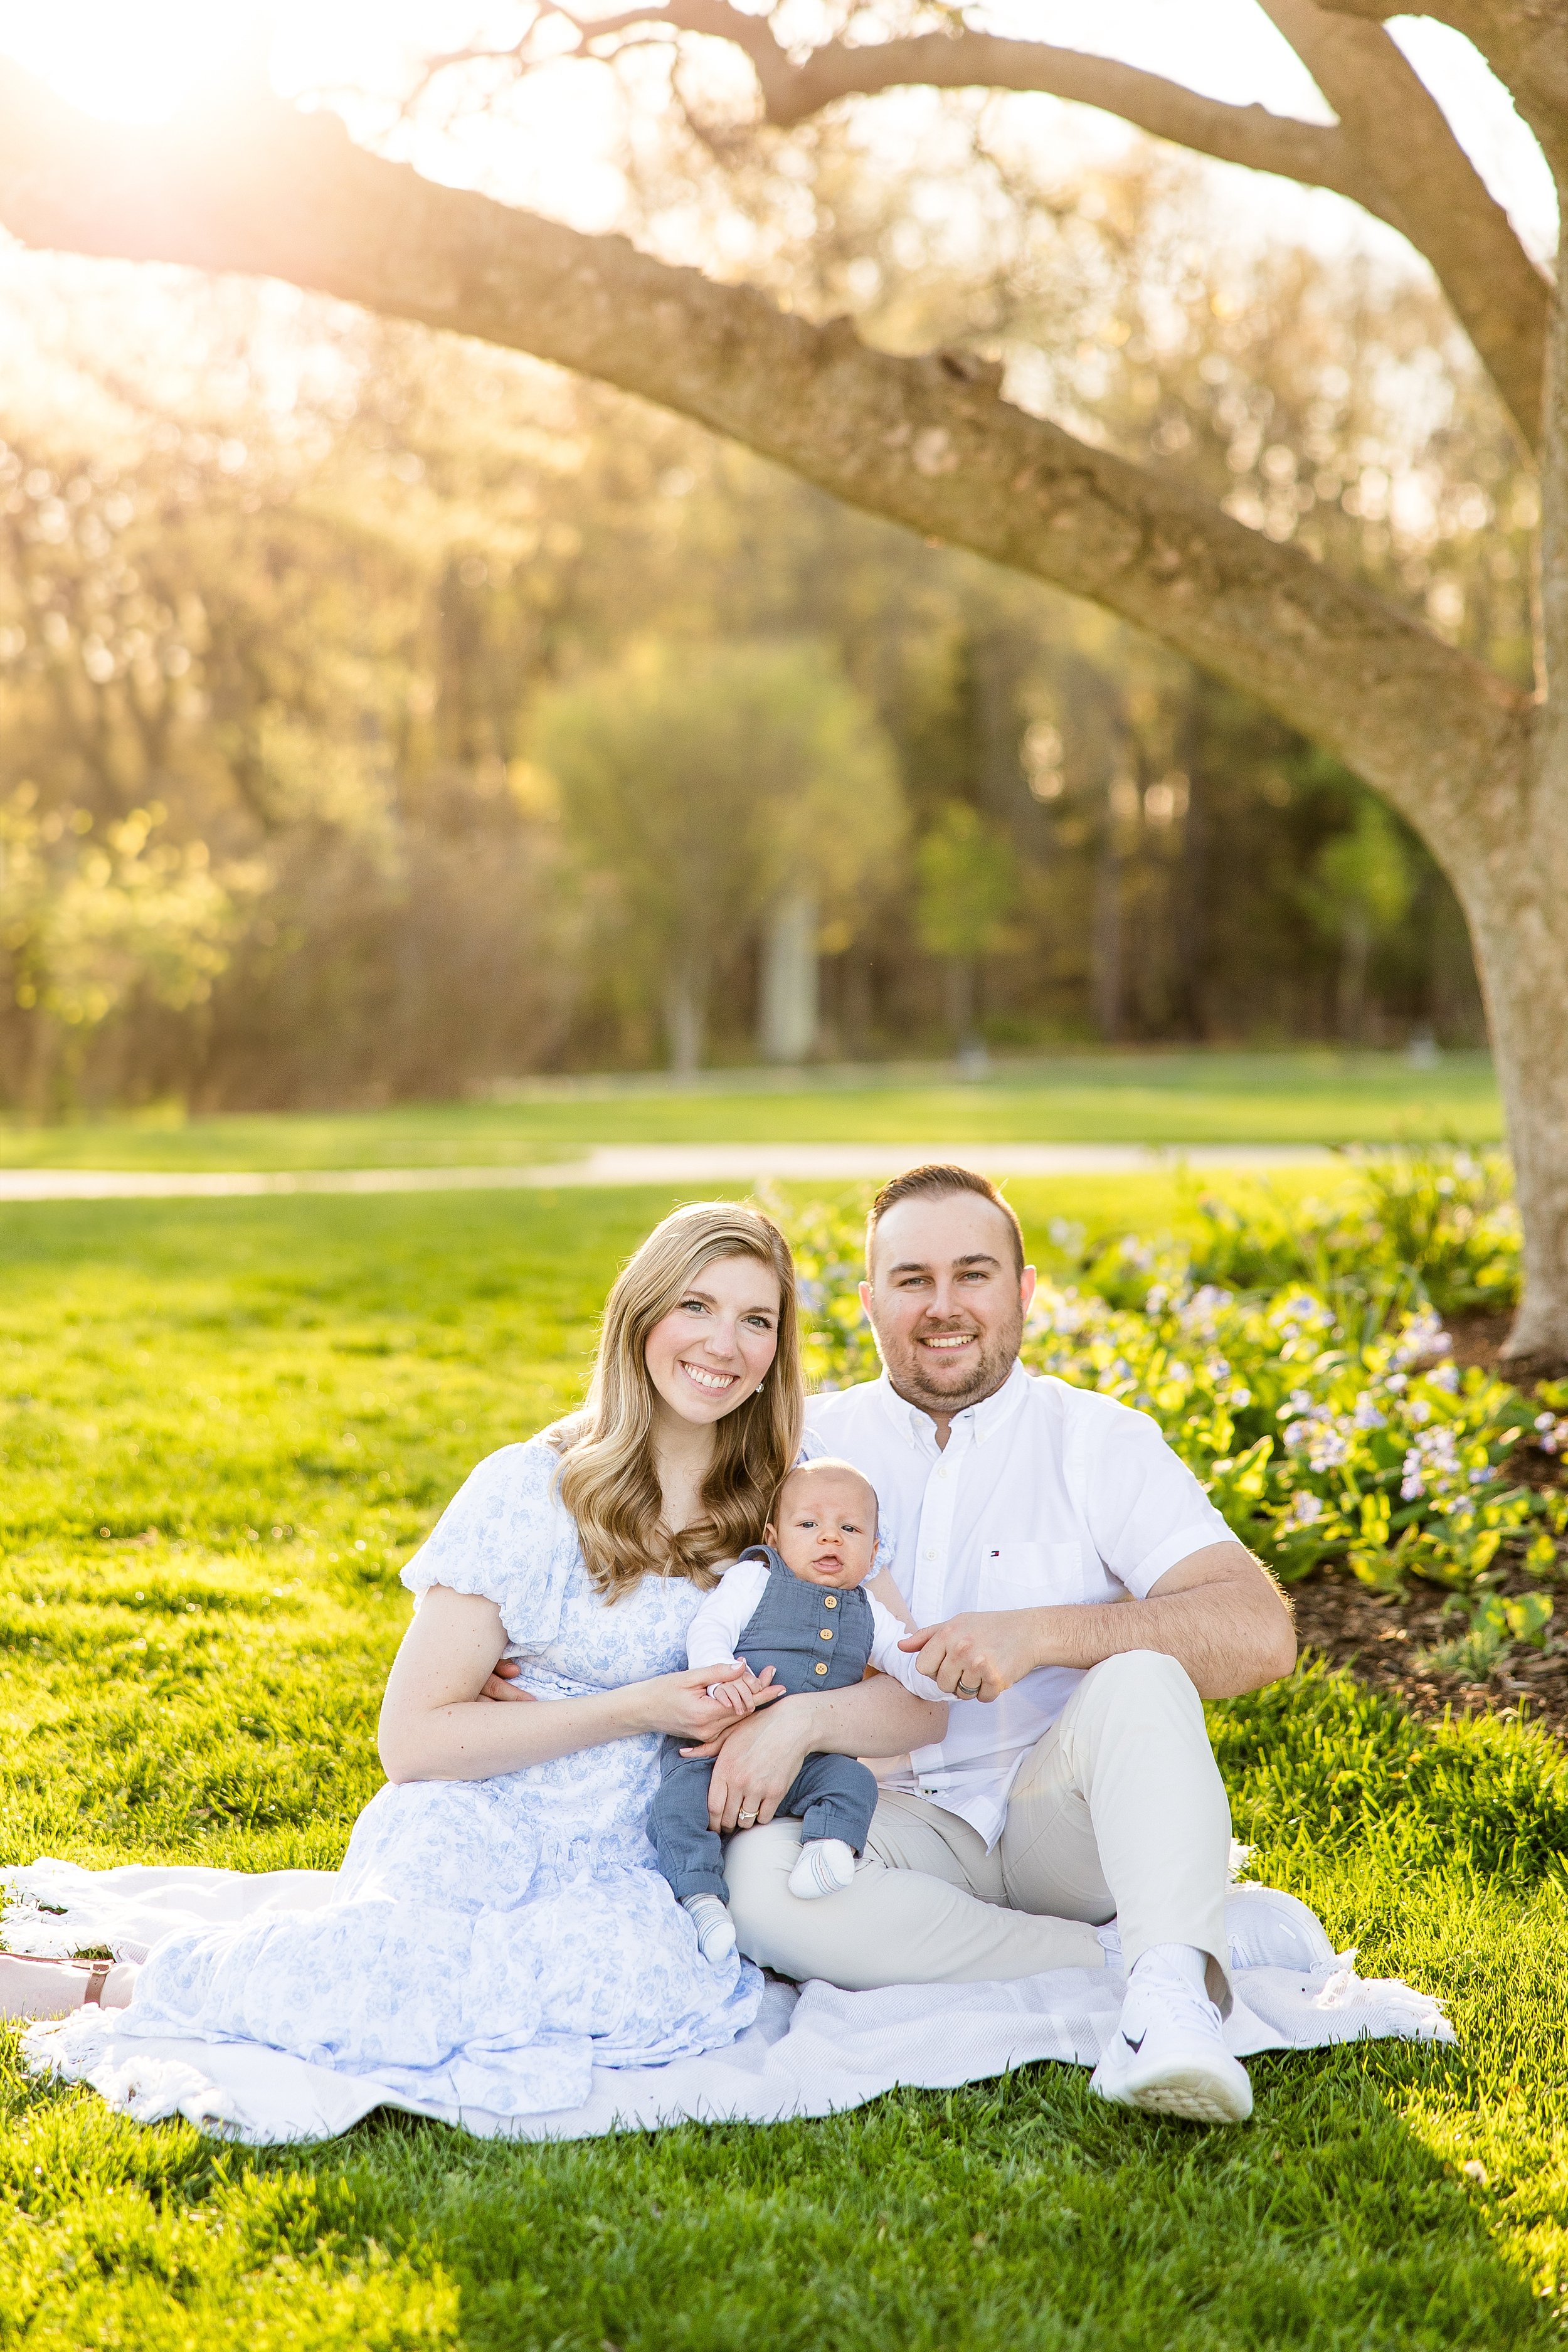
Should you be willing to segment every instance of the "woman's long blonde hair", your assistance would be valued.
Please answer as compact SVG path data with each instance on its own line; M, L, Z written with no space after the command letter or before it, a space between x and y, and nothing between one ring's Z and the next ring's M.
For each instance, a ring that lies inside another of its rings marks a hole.
M804 1406L795 1268L788 1244L775 1223L760 1211L727 1202L702 1202L681 1207L661 1222L622 1270L607 1298L585 1410L560 1426L555 1441L562 1452L559 1497L576 1523L590 1579L613 1602L651 1570L711 1586L713 1565L761 1538L770 1500L799 1450ZM676 1535L665 1528L653 1444L656 1394L645 1360L647 1338L710 1263L735 1255L753 1259L773 1271L781 1290L776 1352L763 1386L716 1423L713 1459L700 1492L699 1517Z

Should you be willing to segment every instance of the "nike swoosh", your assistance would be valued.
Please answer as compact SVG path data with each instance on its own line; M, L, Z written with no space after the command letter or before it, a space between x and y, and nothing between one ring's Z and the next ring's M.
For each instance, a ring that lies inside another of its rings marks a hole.
M1140 2053L1146 2036L1146 2028L1144 2033L1140 2035L1139 2039L1134 2042L1123 2032L1122 2039L1131 2051L1135 2054Z

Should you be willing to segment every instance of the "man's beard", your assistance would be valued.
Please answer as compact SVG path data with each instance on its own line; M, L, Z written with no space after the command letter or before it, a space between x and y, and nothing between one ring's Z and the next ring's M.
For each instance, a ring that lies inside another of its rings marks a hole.
M960 1383L941 1385L926 1379L928 1360L918 1338L908 1343L907 1359L888 1366L894 1388L909 1402L926 1411L950 1416L994 1394L1006 1381L1018 1356L1023 1327L1021 1316L1013 1327L990 1333L976 1333L981 1353L975 1369Z

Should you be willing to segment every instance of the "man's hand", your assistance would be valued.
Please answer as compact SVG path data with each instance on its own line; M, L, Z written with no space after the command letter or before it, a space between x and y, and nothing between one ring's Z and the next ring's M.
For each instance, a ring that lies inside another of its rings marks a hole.
M1158 1577L1144 1600L1045 1605L1031 1610L961 1613L933 1627L911 1632L899 1644L942 1689L962 1698L994 1699L1032 1671L1051 1665L1085 1672L1113 1655L1141 1649L1163 1653L1181 1664L1205 1700L1235 1696L1290 1675L1297 1649L1289 1610L1267 1572L1237 1541L1227 1540L1203 1548Z
M483 1699L534 1702L534 1695L523 1688L518 1679L521 1671L519 1662L503 1656L485 1682L479 1695Z
M805 1696L784 1696L774 1706L729 1727L699 1747L680 1750L683 1755L714 1758L709 1797L710 1826L721 1833L771 1821L812 1749L813 1699Z
M900 1641L900 1651L915 1654L919 1670L954 1697L992 1701L1045 1662L1041 1655L1041 1610L963 1612L928 1629L918 1629Z

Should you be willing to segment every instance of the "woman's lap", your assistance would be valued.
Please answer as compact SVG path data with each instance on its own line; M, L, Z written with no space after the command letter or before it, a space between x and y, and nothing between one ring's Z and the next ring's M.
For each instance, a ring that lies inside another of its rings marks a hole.
M381 1790L356 1825L342 1871L343 1899L313 1912L267 1916L163 1938L144 1965L121 2026L134 2035L251 2042L348 2072L445 2079L456 2096L523 2111L585 2097L591 2065L649 2064L721 2045L752 2020L761 1981L745 1965L716 1969L700 1958L692 1927L651 1863L613 1832L596 1853L590 1840L546 1833L499 1783L424 1783Z

